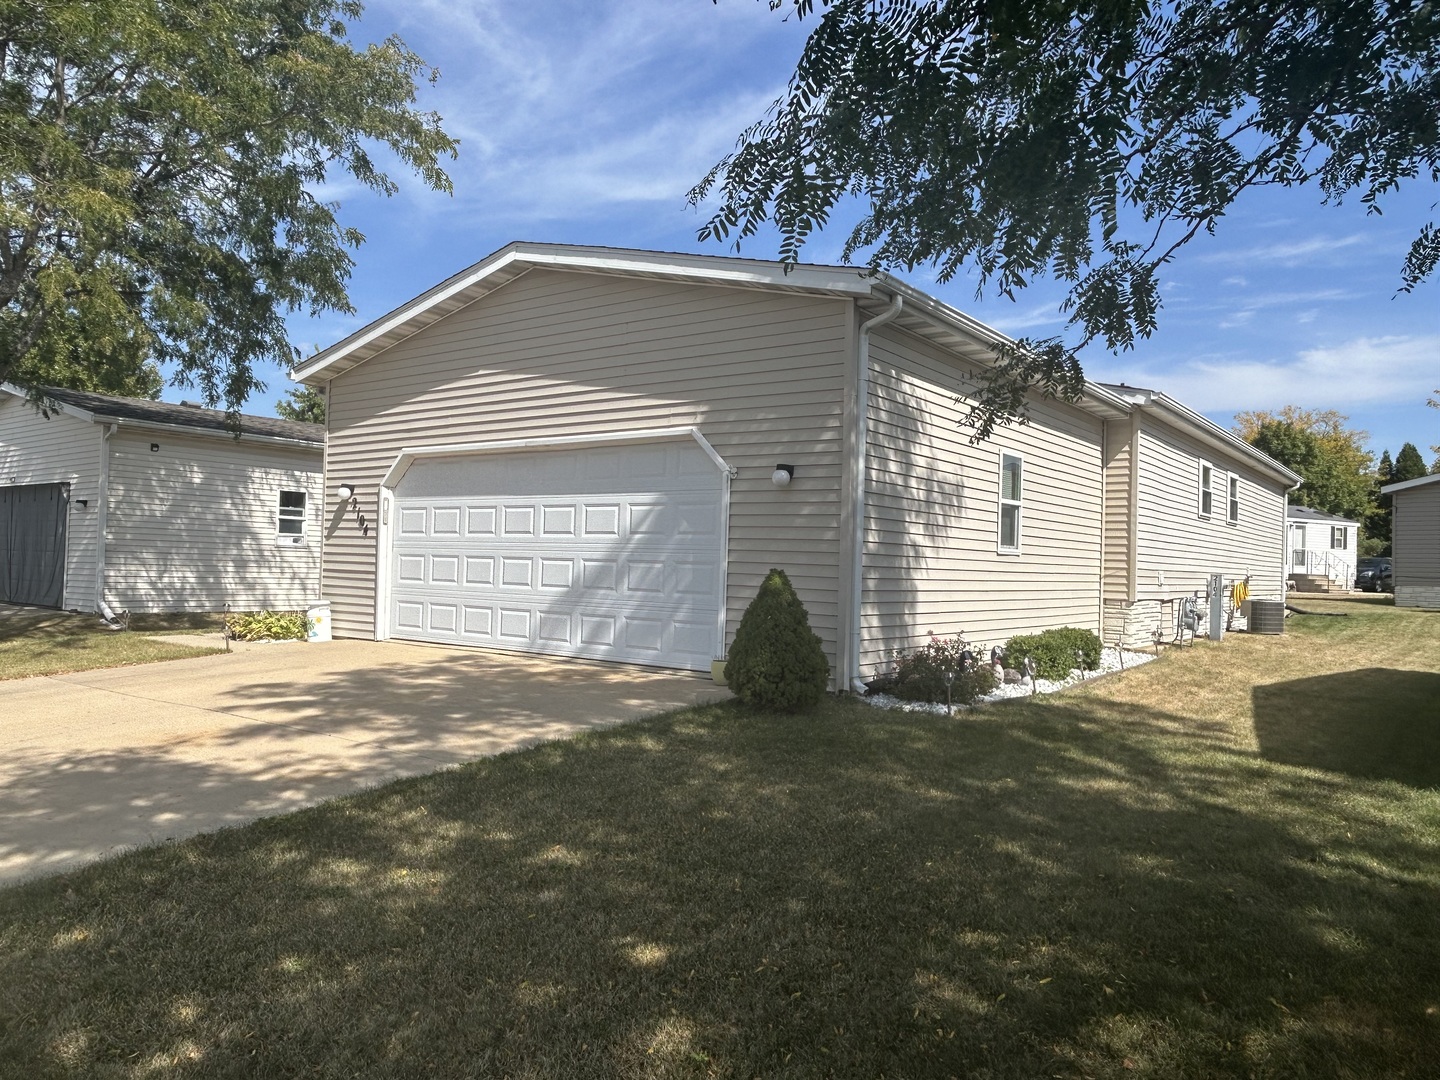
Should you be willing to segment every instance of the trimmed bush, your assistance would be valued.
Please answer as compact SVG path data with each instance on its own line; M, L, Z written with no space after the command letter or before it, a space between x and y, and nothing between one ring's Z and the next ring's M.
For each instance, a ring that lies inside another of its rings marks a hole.
M1055 681L1067 678L1073 669L1094 670L1100 666L1101 644L1099 637L1091 631L1073 627L1060 627L1037 634L1012 637L1005 646L1005 662L1007 667L1022 670L1024 661L1028 657L1034 660L1037 677Z
M742 617L726 662L725 673L728 686L742 702L753 707L780 712L796 712L812 708L824 697L830 670L820 639L810 628L807 612L783 570L772 569Z
M229 614L225 619L226 630L233 640L246 641L275 640L305 640L307 636L306 618L304 612L276 612L266 610L258 612Z
M947 702L947 689L944 677L946 670L955 673L948 700L955 705L970 704L995 688L996 681L992 668L987 664L978 662L973 652L968 666L961 655L970 648L959 635L944 639L934 637L918 650L907 654L896 654L895 671L873 688L903 700L939 703Z

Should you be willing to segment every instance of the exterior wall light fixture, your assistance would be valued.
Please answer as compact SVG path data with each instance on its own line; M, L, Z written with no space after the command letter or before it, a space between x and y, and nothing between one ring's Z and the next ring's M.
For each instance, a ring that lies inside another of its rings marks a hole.
M773 484L778 487L787 487L792 481L795 469L793 465L781 463L776 465L771 478Z
M354 496L354 486L350 484L341 483L338 488L338 495L341 502L347 502Z

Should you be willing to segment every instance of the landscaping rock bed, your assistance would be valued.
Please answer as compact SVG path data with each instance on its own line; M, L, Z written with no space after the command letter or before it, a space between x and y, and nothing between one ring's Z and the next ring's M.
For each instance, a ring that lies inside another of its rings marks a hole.
M1055 681L1040 678L1035 680L1033 691L1043 694L1052 693L1083 681L1121 670L1121 652L1113 648L1102 649L1100 668L1092 671L1073 670L1066 679ZM905 701L886 694L870 694L862 699L875 707L918 712L946 713L948 707L943 703ZM1032 692L1031 679L1025 678L1017 683L1003 683L990 693L977 700L976 705L1013 698L1030 696ZM1123 655L1125 670L1156 660L1154 654L1125 651ZM956 704L957 709L968 707Z

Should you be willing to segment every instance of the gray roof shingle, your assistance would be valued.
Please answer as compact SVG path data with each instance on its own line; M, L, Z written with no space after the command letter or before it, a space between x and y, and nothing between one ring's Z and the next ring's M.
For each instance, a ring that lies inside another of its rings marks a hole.
M229 435L234 432L224 411L186 404L177 404L57 388L47 388L42 391L44 397L91 412L99 418L136 421L148 424L203 429ZM294 440L322 446L325 440L325 426L270 417L240 414L240 431L244 434Z

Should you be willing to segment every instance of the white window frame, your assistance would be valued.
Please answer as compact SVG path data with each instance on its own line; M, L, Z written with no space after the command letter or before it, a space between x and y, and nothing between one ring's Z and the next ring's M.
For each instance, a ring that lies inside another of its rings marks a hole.
M1331 526L1331 541L1330 546L1332 550L1349 551L1348 536L1348 528L1345 526ZM1337 539L1341 542L1336 543Z
M998 554L1009 555L1018 555L1022 552L1023 538L1024 500L1026 482L1024 456L1020 453L1000 448L999 453L997 480L997 520L996 549ZM1004 499L1005 468L1007 459L1012 459L1019 464L1019 499ZM1013 546L1005 546L1004 541L1004 512L1007 507L1015 507L1015 542Z
M1239 521L1240 499L1239 493L1240 485L1240 477L1234 474L1228 474L1226 488L1227 497L1226 520L1228 525L1237 525Z
M1213 517L1214 488L1214 467L1204 462L1199 462L1197 477L1197 516L1202 519L1209 519Z
M277 492L275 506L275 544L287 546L302 546L308 544L308 514L310 502L309 493L299 488L280 488ZM284 505L284 498L287 494L300 496L301 502L300 507L288 507ZM299 522L298 532L287 532L282 529L283 522Z

